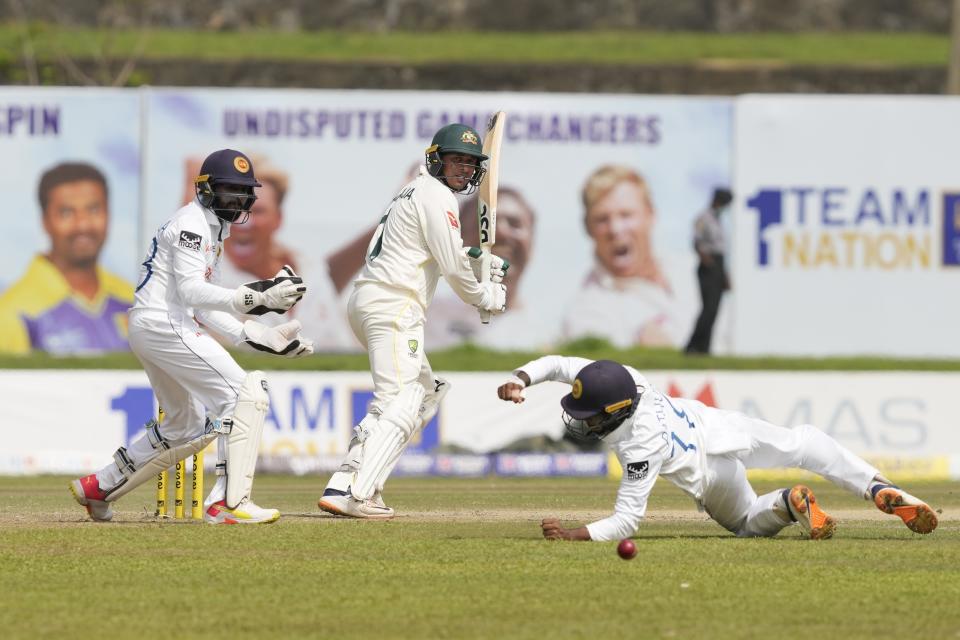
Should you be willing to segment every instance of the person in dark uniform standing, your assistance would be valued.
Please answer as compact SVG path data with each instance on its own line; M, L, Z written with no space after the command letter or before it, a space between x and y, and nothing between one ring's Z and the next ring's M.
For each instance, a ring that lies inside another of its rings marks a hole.
M700 260L697 273L702 302L702 308L691 337L685 349L686 354L709 354L713 328L723 293L731 287L725 264L725 239L720 220L721 213L732 202L732 194L730 190L723 188L714 189L710 207L696 218L694 225L694 246Z

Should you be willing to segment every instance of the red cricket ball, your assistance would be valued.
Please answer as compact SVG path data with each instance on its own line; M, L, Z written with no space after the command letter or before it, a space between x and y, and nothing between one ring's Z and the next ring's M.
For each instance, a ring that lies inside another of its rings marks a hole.
M633 558L637 555L637 547L633 540L629 539L622 539L618 545L617 552L620 557L625 560L629 560Z

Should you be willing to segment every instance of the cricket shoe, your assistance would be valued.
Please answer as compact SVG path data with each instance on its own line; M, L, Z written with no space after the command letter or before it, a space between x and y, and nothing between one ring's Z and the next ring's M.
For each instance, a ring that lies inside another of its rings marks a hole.
M264 509L254 503L247 497L235 508L230 508L226 506L225 500L219 500L209 505L204 514L204 521L209 524L267 524L275 522L280 516L280 512L275 509Z
M812 490L803 485L796 485L790 491L787 498L787 505L791 513L811 540L819 540L832 538L836 527L836 520L824 512L819 506Z
M390 519L394 517L394 510L384 503L380 492L376 492L370 499L362 501L354 498L349 490L343 491L327 488L318 503L318 507L325 512L341 516L368 519Z
M925 503L893 485L878 485L873 488L873 498L877 508L886 513L898 516L911 531L921 534L928 534L935 530L938 525L938 518L934 511Z
M106 500L106 495L100 488L96 474L91 474L85 477L73 480L70 484L70 489L75 500L81 505L85 507L92 520L99 522L111 521L114 512Z

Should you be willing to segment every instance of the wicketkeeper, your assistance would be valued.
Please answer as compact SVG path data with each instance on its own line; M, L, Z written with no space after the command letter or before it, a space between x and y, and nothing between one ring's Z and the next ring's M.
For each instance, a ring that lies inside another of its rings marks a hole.
M207 156L196 179L196 198L160 227L149 246L129 318L129 344L142 364L166 417L161 425L152 420L143 434L126 447L117 448L113 461L98 472L71 482L72 494L96 522L112 519L111 502L218 439L217 481L204 503L204 521L215 524L268 523L279 519L279 511L259 507L250 498L264 420L269 407L266 379L260 371L244 372L222 345L205 331L211 329L236 345L245 343L258 350L291 358L312 353L312 342L302 337L296 320L271 328L252 319L242 323L231 314L261 315L272 312L285 313L307 292L305 284L288 266L273 278L249 283L234 290L217 286L223 243L230 234L231 225L246 223L259 186L248 156L226 148Z
M826 478L838 486L875 503L882 512L897 515L914 533L932 533L939 521L930 506L891 483L873 467L812 425L784 428L735 412L708 407L696 400L669 397L656 389L638 371L609 360L594 361L573 357L545 356L516 369L512 378L497 389L500 400L524 402L524 388L549 380L571 384L572 390L560 400L567 430L574 437L607 441L624 468L613 516L579 527L566 530L555 517L542 520L543 537L553 539L610 541L633 536L645 514L648 497L658 475L664 476L689 495L719 524L739 537L770 537L796 522L810 539L830 539L836 527L836 520L821 509L812 491L802 484L757 496L747 479L746 468L800 468Z
M491 257L488 282L481 283L479 252L472 256L462 246L456 193L470 193L478 187L484 172L482 146L477 132L464 124L451 124L439 129L426 153L426 167L394 197L369 244L365 264L356 281L348 303L348 317L354 333L368 351L375 392L369 412L355 428L346 458L328 483L317 506L332 514L362 518L391 518L395 511L384 503L381 494L385 482L411 438L435 415L450 383L434 375L424 351L424 317L441 275L464 302L497 315L505 310L506 288L501 282L508 265L495 255Z

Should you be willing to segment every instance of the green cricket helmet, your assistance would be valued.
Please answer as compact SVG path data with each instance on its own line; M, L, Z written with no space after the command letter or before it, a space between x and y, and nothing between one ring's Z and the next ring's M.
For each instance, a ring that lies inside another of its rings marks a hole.
M483 152L481 139L475 129L460 123L451 123L438 130L434 136L430 146L425 150L426 160L426 167L431 175L445 182L442 176L443 163L442 156L449 154L461 154L476 158L476 164L474 173L461 193L467 194L473 192L479 185L486 171L481 163L489 158Z

